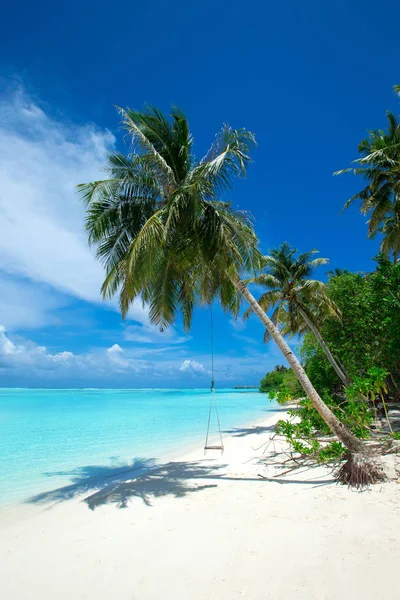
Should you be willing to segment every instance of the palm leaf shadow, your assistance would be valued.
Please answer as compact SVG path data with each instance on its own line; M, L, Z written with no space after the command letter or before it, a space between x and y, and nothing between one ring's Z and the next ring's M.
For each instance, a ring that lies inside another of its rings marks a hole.
M113 467L92 465L78 468L71 471L63 471L45 474L49 476L67 476L72 480L71 484L38 494L28 499L29 503L37 504L58 503L88 494L83 500L88 506L92 510L101 505L114 503L118 508L125 508L131 498L139 498L148 506L152 506L152 499L168 496L179 498L191 493L201 491L208 488L217 487L217 483L200 484L195 480L214 479L220 477L219 472L224 465L212 465L189 461L171 462L160 464L154 459L142 459L138 458L117 470Z

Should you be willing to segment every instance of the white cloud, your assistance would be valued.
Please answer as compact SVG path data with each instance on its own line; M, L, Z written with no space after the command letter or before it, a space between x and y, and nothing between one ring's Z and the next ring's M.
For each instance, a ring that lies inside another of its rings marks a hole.
M115 355L123 352L123 350L119 344L115 344L106 350L111 355Z
M64 364L75 358L73 353L68 351L64 351L53 355L53 359L55 362L64 363Z
M100 289L104 274L102 267L94 258L91 250L88 246L83 226L84 211L75 192L76 184L97 179L104 176L102 172L106 156L115 143L114 136L107 130L91 125L67 124L48 115L20 90L9 95L4 95L0 103L0 226L2 233L0 237L0 264L3 271L25 277L37 282L42 282L73 296L92 302L101 302ZM138 302L132 308L129 316L140 322L147 322L146 312ZM10 323L16 323L19 317L16 312L8 318ZM42 320L47 313L43 312L32 319Z
M68 298L62 294L56 293L48 286L11 276L0 272L0 315L3 323L9 330L19 328L30 329L44 326L60 324L60 318L55 315L57 311L68 306Z
M6 355L14 354L18 352L16 345L5 335L5 327L1 325L0 326L0 353Z
M73 353L65 351L53 354L48 352L46 347L35 344L29 340L19 341L12 341L6 333L3 325L0 325L0 358L2 358L2 366L11 368L20 367L28 365L41 369L47 369L53 364L64 364L72 359L76 358Z
M40 385L53 384L58 386L70 381L78 384L100 386L106 382L120 387L137 385L165 387L167 381L179 386L187 384L197 377L204 382L204 377L211 375L205 365L210 365L210 356L206 354L188 356L186 348L173 346L153 349L140 347L123 348L117 343L108 348L94 348L89 352L76 354L66 349L55 352L44 346L36 344L30 340L10 334L0 324L0 377L4 385L19 385L26 380L31 385ZM278 350L267 353L251 349L245 356L239 356L235 353L216 354L214 358L216 387L240 384L257 384L265 373L276 365L285 363Z
M70 374L74 376L86 375L95 376L100 378L114 374L127 371L134 373L144 372L152 367L151 361L141 360L134 356L125 358L121 357L123 350L117 343L107 350L97 349L89 353L75 354L69 351L63 351L54 353L44 346L40 346L29 340L20 338L15 336L11 339L2 325L0 325L0 369L25 375L36 376L40 370L40 376L43 377L43 371L49 372L51 377L56 378L60 375L64 377Z
M183 361L179 369L181 371L190 373L194 375L205 374L206 374L206 370L203 364L195 360L192 360L188 359Z
M124 332L124 339L128 341L133 341L142 343L161 344L182 344L190 340L191 336L179 336L174 328L171 327L162 332L156 327L150 324L143 324L139 325L131 325L127 326Z

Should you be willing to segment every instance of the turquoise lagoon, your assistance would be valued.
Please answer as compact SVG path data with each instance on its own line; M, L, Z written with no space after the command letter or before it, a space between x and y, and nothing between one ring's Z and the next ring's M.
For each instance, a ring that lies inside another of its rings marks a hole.
M210 392L202 389L158 389L0 389L0 504L4 506L26 501L34 495L71 484L79 470L110 473L138 460L161 460L170 454L184 450L190 443L203 445L207 422ZM252 391L220 389L216 391L222 429L228 431L245 425L251 420L265 416L265 411L273 411L275 407L264 394Z

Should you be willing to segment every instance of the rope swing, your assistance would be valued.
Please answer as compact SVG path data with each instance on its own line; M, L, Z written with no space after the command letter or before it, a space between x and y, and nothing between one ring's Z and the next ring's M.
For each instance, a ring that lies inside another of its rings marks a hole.
M213 323L212 305L210 303L210 331L211 353L211 375L210 398L210 402L206 438L204 448L204 452L206 455L207 450L221 450L221 455L224 451L224 447L222 438L217 401L217 397L215 391L214 368L214 346ZM209 437L211 418L213 407L215 411L217 422L220 441L220 444L210 445L209 442Z

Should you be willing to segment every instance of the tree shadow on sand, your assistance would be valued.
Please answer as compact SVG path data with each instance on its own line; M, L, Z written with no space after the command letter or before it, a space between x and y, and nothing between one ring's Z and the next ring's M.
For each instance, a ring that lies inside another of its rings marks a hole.
M263 412L272 413L287 412L288 408L290 408L289 406L285 405L275 405L273 406L264 408L263 411Z
M236 482L273 482L287 484L302 484L310 489L321 485L334 483L333 479L323 479L318 476L311 479L307 478L298 480L288 478L274 477L268 478L260 475L240 476L227 473L225 464L205 459L201 461L173 461L159 464L155 459L144 459L136 458L132 462L117 469L115 465L107 466L90 465L69 471L62 471L44 474L49 477L63 476L72 480L71 484L38 494L27 500L28 504L47 504L58 503L81 497L91 511L102 505L113 504L118 508L127 508L130 499L138 498L147 506L151 507L154 499L170 496L176 498L180 498L190 494L218 487L218 483L225 481ZM264 467L274 463L278 455L274 452L268 457L260 457L257 462ZM238 436L248 435L246 430L238 430ZM254 428L250 428L249 433L254 433Z
M233 437L244 437L248 435L257 435L274 432L275 430L275 425L268 426L253 426L246 428L235 428L223 431L225 433L230 435Z
M47 476L67 476L72 480L71 484L33 496L27 502L37 504L58 503L86 494L90 494L83 500L91 510L101 505L112 503L119 508L126 508L130 498L139 498L148 506L152 506L152 499L168 496L179 498L191 493L200 491L218 486L214 483L199 484L196 480L213 480L222 478L220 471L225 465L211 465L202 463L186 461L159 464L153 459L134 459L132 463L124 466L117 470L111 466L87 466L64 472L46 473Z

